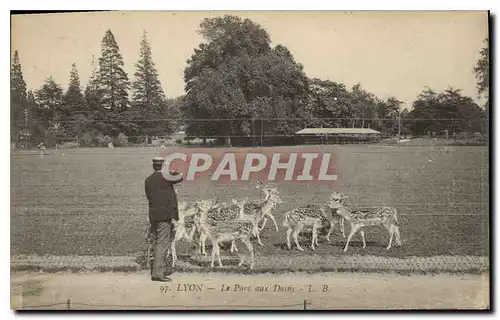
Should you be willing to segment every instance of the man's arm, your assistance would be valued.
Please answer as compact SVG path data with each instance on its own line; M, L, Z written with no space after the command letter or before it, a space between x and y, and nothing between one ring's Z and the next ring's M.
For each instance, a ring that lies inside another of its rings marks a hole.
M175 172L170 172L170 175L176 176L178 175L181 177L177 180L166 180L170 185L174 185L179 183L183 181L183 177L182 173L180 173L173 171Z
M149 203L150 201L151 203L151 198L149 190L147 181L145 181L145 193Z

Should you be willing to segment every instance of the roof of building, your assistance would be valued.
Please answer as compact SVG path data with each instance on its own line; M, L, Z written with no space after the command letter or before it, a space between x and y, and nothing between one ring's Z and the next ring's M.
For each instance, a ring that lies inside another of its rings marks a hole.
M378 134L381 132L368 128L305 128L295 133L300 135L301 134Z

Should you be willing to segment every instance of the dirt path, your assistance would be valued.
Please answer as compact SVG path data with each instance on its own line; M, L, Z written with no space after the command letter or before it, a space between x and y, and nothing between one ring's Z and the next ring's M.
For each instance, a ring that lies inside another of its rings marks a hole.
M67 299L70 299L70 309L189 309L194 308L211 309L303 309L305 299L309 309L389 309L440 308L483 309L488 307L488 275L415 275L407 276L397 275L344 273L294 274L272 275L268 274L246 275L234 275L211 273L174 274L171 284L155 283L150 281L147 272L125 273L112 272L106 273L85 273L79 274L18 272L11 275L11 307L15 309L38 305L47 305L37 309L67 309ZM267 287L269 291L257 292L257 287Z

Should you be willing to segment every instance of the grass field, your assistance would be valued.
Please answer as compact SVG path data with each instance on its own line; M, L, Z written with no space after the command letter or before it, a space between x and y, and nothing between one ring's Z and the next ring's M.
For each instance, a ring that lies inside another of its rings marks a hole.
M144 180L151 172L151 158L165 150L148 148L125 148L107 149L85 149L51 150L51 155L42 157L34 151L12 151L11 158L11 254L92 255L141 255L145 247L143 233L147 224L147 204L144 194ZM488 147L455 147L448 153L433 147L346 146L313 146L272 148L281 151L316 149L335 154L339 170L339 180L335 190L349 194L348 203L352 205L392 205L398 209L403 246L386 252L388 234L381 228L366 231L368 248L362 249L359 235L353 238L347 255L392 256L396 257L450 255L488 255L489 198ZM281 230L277 233L270 222L260 236L266 246L255 248L261 256L289 255L285 248L285 231L281 225L283 213L297 205L314 202L324 203L333 189L329 185L280 183L279 188L284 203L274 212ZM185 184L177 186L179 201L191 201L211 197L214 192L224 201L245 196L258 199L259 193L251 185L219 185L208 180ZM340 251L345 242L337 229L332 238L332 243L321 245L313 255L345 255ZM312 255L311 250L303 252L294 251L292 255Z

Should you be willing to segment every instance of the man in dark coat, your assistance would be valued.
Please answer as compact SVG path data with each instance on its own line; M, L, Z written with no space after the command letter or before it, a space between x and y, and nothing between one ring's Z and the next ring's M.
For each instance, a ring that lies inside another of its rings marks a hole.
M172 181L165 178L161 171L164 159L156 156L153 160L153 169L156 171L150 175L145 181L145 191L149 204L149 219L151 226L151 231L155 237L154 254L154 262L152 268L151 275L152 281L160 281L167 282L172 280L167 276L173 273L171 265L171 256L167 260L165 257L170 246L173 235L173 219L178 220L178 207L176 194L173 185L183 181L182 175L178 180ZM177 172L171 172L171 175L177 175Z

